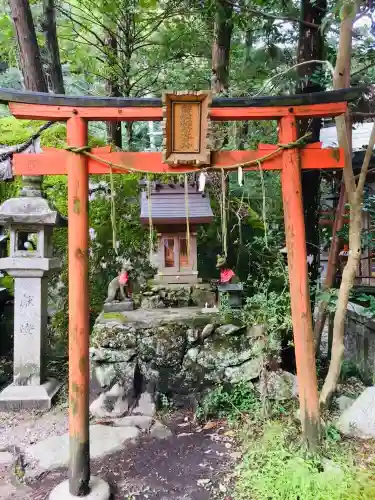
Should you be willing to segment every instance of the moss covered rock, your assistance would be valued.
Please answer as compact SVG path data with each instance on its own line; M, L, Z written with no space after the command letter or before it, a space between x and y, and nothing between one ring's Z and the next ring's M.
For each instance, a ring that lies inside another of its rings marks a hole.
M263 336L257 336L233 324L223 324L218 315L210 313L202 313L201 308L190 308L139 310L126 312L118 317L100 315L93 329L90 354L93 375L101 388L108 392L111 384L129 385L127 365L135 366L133 383L135 391L160 392L167 394L171 397L178 394L189 395L199 392L217 383L234 383L258 379L263 366L262 346Z

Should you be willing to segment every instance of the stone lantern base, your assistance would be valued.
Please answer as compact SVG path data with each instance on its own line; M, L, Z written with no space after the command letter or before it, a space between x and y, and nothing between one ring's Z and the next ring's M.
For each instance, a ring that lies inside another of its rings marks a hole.
M25 178L21 197L6 200L0 207L0 224L8 228L10 234L9 257L0 258L0 268L14 279L14 341L13 382L0 393L0 409L6 410L29 409L49 409L53 398L60 386L58 381L46 379L47 312L48 308L48 281L51 273L60 269L60 260L53 256L52 239L53 228L63 222L58 212L49 206L48 201L40 195L40 181Z
M58 391L62 384L54 379L50 379L40 385L16 385L13 383L6 387L0 394L0 410L5 411L11 411L23 409L49 410L52 404L52 400Z

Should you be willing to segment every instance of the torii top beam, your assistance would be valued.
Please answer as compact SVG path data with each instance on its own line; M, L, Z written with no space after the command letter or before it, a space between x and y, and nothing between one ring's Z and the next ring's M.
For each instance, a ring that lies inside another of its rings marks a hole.
M40 92L21 91L10 89L0 88L0 103L4 104L15 103L56 106L87 107L110 107L112 108L123 107L135 108L140 107L159 108L163 105L160 98L107 97L87 96L71 96L55 94L48 94ZM212 107L214 108L273 107L282 106L286 107L295 106L309 106L319 104L327 104L341 102L349 102L359 98L367 91L367 87L351 87L351 88L303 94L274 96L245 97L213 98Z
M31 92L23 92L0 88L0 102L9 104L10 110L15 117L27 119L66 120L75 114L87 120L146 121L158 121L162 119L162 106L161 99L153 98L78 97ZM346 102L353 100L361 96L366 89L359 87L332 91L282 96L266 96L251 98L246 97L226 98L214 98L212 104L210 112L210 118L215 121L248 120L266 120L277 119L292 114L297 118L318 116L323 117L333 117L346 111Z
M22 119L40 119L62 121L77 116L87 121L91 120L106 121L110 120L123 121L160 121L162 117L161 99L149 98L136 99L132 98L80 97L16 91L0 88L0 102L9 102L9 108L14 116ZM347 101L357 98L363 93L364 88L351 88L336 91L301 94L289 96L268 96L252 98L215 98L210 109L210 119L217 121L248 120L278 120L291 115L296 119L310 117L334 117L347 111ZM133 169L155 173L177 173L188 170L195 171L195 167L172 167L163 162L161 153L139 153L124 152L110 153L108 149L96 150L97 155L108 161ZM41 155L14 155L14 167L16 175L66 174L66 150L47 150ZM344 164L343 156L338 149L320 149L322 145L318 143L304 148L300 153L302 169L321 168L342 168ZM268 145L259 145L258 151L225 151L212 153L212 167L226 167L255 160L271 151L276 146ZM88 162L88 171L92 174L102 174L110 172L108 166L91 159ZM274 156L265 162L263 168L269 170L278 170L282 168L281 157ZM124 173L124 171L113 169L113 173ZM247 169L257 169L256 165Z

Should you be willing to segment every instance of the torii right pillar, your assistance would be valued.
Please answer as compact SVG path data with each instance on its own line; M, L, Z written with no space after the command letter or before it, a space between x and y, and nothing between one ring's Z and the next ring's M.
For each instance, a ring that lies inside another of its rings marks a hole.
M282 194L283 199L285 230L287 248L293 330L300 404L300 415L303 432L307 446L311 451L317 448L320 435L320 426L319 403L311 309L310 303L305 228L303 214L303 206L301 176L299 152L297 148L283 150L283 166L281 174ZM287 144L297 140L297 125L295 116L281 117L279 124L279 143Z

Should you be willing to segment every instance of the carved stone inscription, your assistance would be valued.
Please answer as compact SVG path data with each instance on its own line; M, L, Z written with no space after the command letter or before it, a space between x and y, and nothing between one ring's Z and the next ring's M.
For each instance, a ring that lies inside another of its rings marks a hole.
M201 102L180 102L173 102L172 111L172 120L173 138L172 151L178 153L199 153L201 140L200 133L201 107Z

